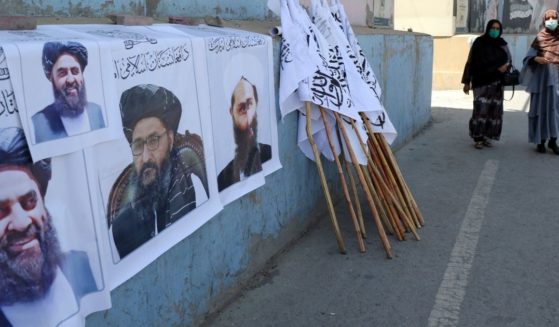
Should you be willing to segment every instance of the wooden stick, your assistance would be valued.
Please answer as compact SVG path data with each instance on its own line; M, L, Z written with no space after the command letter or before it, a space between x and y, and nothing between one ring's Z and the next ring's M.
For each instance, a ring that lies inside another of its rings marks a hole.
M360 200L355 180L350 168L349 162L345 159L344 152L342 146L342 159L344 163L346 169L346 173L349 175L351 187L352 187L352 192L355 200L358 219L363 238L367 238L362 211L360 204Z
M384 224L387 228L390 234L395 234L400 241L401 235L397 227L394 228L395 224L390 213L387 211L387 207L384 200L380 194L374 186L373 179L372 181L371 175L368 170L368 167L364 166L359 166L362 168L367 184L367 186L369 189L381 218Z
M320 157L320 154L312 136L311 123L311 105L309 102L305 102L306 110L306 130L308 138L312 148L315 159L316 164L319 172L321 183L326 200L328 209L338 245L339 249L342 254L346 253L345 247L337 221L335 212L331 198L323 168Z
M364 190L370 207L373 214L373 218L377 228L381 242L388 258L392 258L391 246L390 245L382 224L379 217L379 214L373 202L372 196L367 186L364 175L360 168L359 162L358 162L350 142L342 120L337 112L334 112L335 117L341 132L354 166L356 172Z
M335 132L336 131L340 148L342 153L342 159L344 163L346 171L350 179L352 190L356 205L358 215L358 219L360 226L363 238L367 238L366 230L364 222L362 210L360 204L360 199L357 187L357 184L351 171L350 162L346 160L346 156L344 148L342 143L342 139L341 133L339 128L336 128Z
M349 193L346 180L344 175L342 166L337 155L336 154L336 150L331 137L330 128L327 121L327 118L322 107L318 107L324 124L328 142L332 152L338 171L345 199L348 205L349 210L350 214L357 236L358 246L361 253L365 252L365 245L363 240L363 236L361 230Z
M380 147L374 134L369 134L369 145L373 154L373 158L376 159L377 164L382 170L386 179L387 184L398 199L400 204L402 205L402 208L406 213L408 217L415 218L409 204L397 183L395 179L391 169L386 160L384 153ZM373 131L370 129L369 133ZM374 148L377 151L373 151Z
M397 228L401 236L398 240L404 240L405 238L404 232L406 231L400 219L397 214L395 209L392 204L383 193L381 189L379 191L387 208L393 218L392 220L394 224ZM381 169L379 160L378 155L378 151L375 151L371 144L370 139L367 142L368 153L373 161L375 166L377 167L379 172L381 176L380 176L389 187L392 192L393 190L390 184L386 183L387 179L385 172ZM368 166L371 176L375 176L370 163ZM374 183L378 186L378 181Z
M388 187L384 182L378 171L377 167L375 167L370 156L366 150L366 149L361 141L360 143L363 148L363 150L367 155L368 161L373 172L373 174L377 176L377 181L380 186L382 191L390 200L404 221L406 223L417 240L420 240L420 238L416 231L415 226L410 220L411 218L407 216ZM359 137L359 133L355 124L355 122L352 118L350 121L353 128L358 138Z
M419 225L420 226L424 225L424 219L410 190L402 175L394 155L389 146L383 135L377 133L377 138L382 146L383 150L387 155L389 159L390 157L391 167L395 170L395 175L399 184L405 192L407 196L406 198L410 201L414 213L416 214Z
M413 198L401 174L394 156L383 135L379 133L375 133L368 118L365 113L360 113L362 120L364 123L369 134L369 138L373 141L379 151L383 154L382 157L384 162L384 166L387 167L388 174L392 179L396 189L397 189L403 204L408 213L413 220L417 227L421 227L420 221L416 211L412 203Z

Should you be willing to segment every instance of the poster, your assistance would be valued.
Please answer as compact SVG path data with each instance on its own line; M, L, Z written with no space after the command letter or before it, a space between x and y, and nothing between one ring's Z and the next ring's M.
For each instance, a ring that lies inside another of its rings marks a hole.
M393 24L394 18L393 20L394 10L394 0L374 0L373 7L373 27L380 27L393 28Z
M457 0L456 7L456 19L455 23L456 31L466 32L467 31L468 23L468 0Z
M13 33L5 32L2 36L3 40L18 40L10 45L6 44L5 49L10 70L18 72L13 77L12 82L18 104L22 126L26 135L34 162L44 158L71 153L102 142L114 139L121 127L119 118L109 107L114 101L114 88L107 65L110 59L103 53L95 40L81 39L72 31L51 26L47 26L28 33Z
M194 51L195 41L180 35L164 34L145 27L108 26L104 25L85 25L72 27L77 31L100 39L112 56L111 66L118 100L114 105L122 120L122 129L118 140L98 145L90 151L90 158L96 170L99 199L100 214L106 225L106 234L110 247L110 286L114 288L132 276L172 246L187 236L222 209L216 189L210 123L207 108L207 88L204 73L197 70L194 61Z
M206 58L212 128L214 137L213 142L218 189L222 203L227 204L264 184L264 176L280 168L278 152L275 101L273 83L271 38L263 35L235 30L203 26L197 27L175 26L177 30L204 40L204 52L199 56Z
M107 286L101 255L102 251L97 242L99 227L94 221L92 201L89 192L83 152L79 151L72 154L33 162L19 116L19 108L16 102L4 51L0 48L0 210L0 326L68 326L83 325L87 314L110 308L110 294Z
M136 26L92 25L39 26L36 31L0 32L0 147L25 146L12 156L0 150L0 204L5 206L6 218L0 217L0 224L19 224L23 230L9 236L18 243L0 249L0 273L9 273L9 268L28 269L18 262L10 264L1 251L14 251L23 260L44 260L42 249L52 246L56 259L46 258L48 269L29 272L51 290L36 297L21 297L16 289L9 289L9 276L0 275L0 325L83 325L87 314L110 307L110 291L134 275L174 245L188 236L219 212L223 205L262 185L265 176L280 168L277 134L271 38L249 32L201 27L190 33L166 24L147 27ZM242 173L228 173L238 179L226 187L220 186L220 176L230 162L237 162L237 143L244 138L252 140L243 160L251 157ZM12 214L14 204L37 215L27 219L29 228ZM39 235L43 228L52 231L49 244L43 245ZM25 168L11 172L14 165L9 160L25 158ZM234 127L242 125L246 133L235 138ZM59 114L57 124L48 121L53 113ZM49 272L49 279L42 280L41 272ZM36 172L44 172L38 177L29 178ZM62 130L53 130L55 124Z

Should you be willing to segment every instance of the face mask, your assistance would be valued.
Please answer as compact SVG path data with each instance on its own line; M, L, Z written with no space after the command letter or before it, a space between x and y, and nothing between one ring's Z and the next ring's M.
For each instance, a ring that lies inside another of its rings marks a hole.
M499 37L500 31L499 29L490 29L488 34L491 38L495 38Z
M545 27L550 30L554 31L557 28L558 24L558 20L555 19L545 20Z

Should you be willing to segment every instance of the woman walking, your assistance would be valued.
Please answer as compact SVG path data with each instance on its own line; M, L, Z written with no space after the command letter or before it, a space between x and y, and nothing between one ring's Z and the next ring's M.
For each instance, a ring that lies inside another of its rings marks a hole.
M469 94L470 89L473 89L473 112L469 124L469 135L474 141L475 148L479 149L492 146L491 140L499 140L502 128L504 90L502 83L502 77L510 65L511 60L506 41L502 37L502 24L496 19L488 21L484 34L476 38L470 50L462 78L463 88L464 93Z
M557 139L559 123L559 114L557 106L559 105L559 97L557 93L559 82L559 43L558 14L556 10L546 10L542 19L544 26L537 35L523 61L523 68L521 74L522 85L526 86L526 91L530 93L530 109L528 114L529 132L529 142L537 145L536 150L541 153L547 153L546 146L555 154L559 155L559 148L557 144Z

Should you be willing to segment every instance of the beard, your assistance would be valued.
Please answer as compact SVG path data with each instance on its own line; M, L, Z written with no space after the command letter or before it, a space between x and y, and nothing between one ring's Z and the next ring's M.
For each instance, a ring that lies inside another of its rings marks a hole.
M260 157L258 156L257 160L253 160L250 166L246 166L252 152L253 153L257 147L257 116L255 115L253 120L247 129L240 129L235 125L233 126L234 132L235 142L237 146L235 151L234 168L235 179L237 180L242 171L247 176L254 172L261 170L261 166Z
M143 221L153 219L153 210L157 211L158 215L165 207L168 200L168 192L171 182L171 167L170 160L166 159L161 165L159 169L156 164L152 162L148 162L143 165L141 171L134 177L136 180L136 192L134 198L135 208L137 213ZM147 169L154 169L156 172L156 176L148 183L144 183Z
M35 224L31 224L26 231L21 232L11 231L4 235L0 240L0 305L10 305L21 302L30 302L43 298L50 288L56 276L57 267L61 264L62 255L57 237L50 214L48 214L42 229ZM41 252L33 257L25 253L21 253L16 256L12 255L8 250L9 244L28 237L35 237L39 242Z
M53 83L53 88L55 100L55 109L58 114L65 117L75 117L83 113L85 109L87 103L87 99L85 87L85 83L79 84L75 82L69 85L64 85L62 90L57 89ZM67 94L69 88L76 88L77 92L77 96Z

